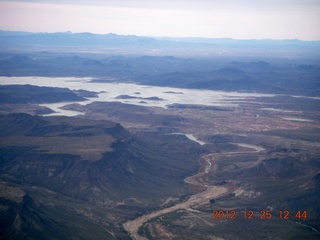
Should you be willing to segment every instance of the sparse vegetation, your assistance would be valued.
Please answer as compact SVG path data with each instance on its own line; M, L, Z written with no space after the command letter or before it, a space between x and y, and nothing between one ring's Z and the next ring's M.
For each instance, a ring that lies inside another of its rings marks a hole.
M162 86L231 91L244 91L282 94L273 97L243 98L230 107L204 106L199 102L192 104L172 104L167 108L140 106L115 102L95 102L85 105L73 103L62 108L80 111L84 114L76 117L43 117L38 114L50 113L50 109L37 105L41 103L82 101L97 96L96 92L24 85L0 86L0 239L131 239L133 232L126 232L123 224L140 217L151 215L146 222L137 224L139 234L151 239L314 239L320 237L320 183L320 173L319 78L318 61L303 59L283 60L261 57L240 57L236 60L229 57L185 58L154 56L116 56L88 53L60 53L54 52L30 52L22 55L10 52L3 52L0 60L0 75L11 76L90 76L95 84L102 82L126 82ZM113 98L162 102L166 100L157 96L145 97L142 90L129 95L123 94ZM212 210L237 211L238 219L212 219ZM173 98L187 95L180 89L162 92ZM184 133L192 134L206 144L202 145L187 138ZM254 211L253 220L244 219L243 211ZM281 219L279 211L291 211L290 219ZM262 209L273 215L271 219L260 219ZM307 218L296 218L297 211L307 211ZM258 150L251 148L249 144L259 146Z

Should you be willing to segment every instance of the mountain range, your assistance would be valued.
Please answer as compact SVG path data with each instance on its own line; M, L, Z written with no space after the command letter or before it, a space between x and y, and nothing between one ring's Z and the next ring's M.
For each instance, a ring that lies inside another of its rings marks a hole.
M319 239L320 233L319 217L320 213L320 121L319 103L320 87L319 42L307 42L296 40L250 40L183 38L161 38L83 33L37 33L0 31L0 100L0 239L126 239ZM56 108L51 108L52 104L73 112L72 116ZM234 219L230 218L232 212L238 216ZM69 89L62 87L63 81Z
M77 51L102 53L107 54L128 54L163 55L198 56L206 57L211 55L224 56L239 56L244 54L254 56L275 56L288 58L293 57L319 57L320 41L281 40L240 40L225 38L218 39L202 38L172 38L146 37L131 35L103 34L81 33L62 32L52 33L41 33L0 31L0 51L6 50L13 51L23 50L27 52L34 51L49 51L73 52Z

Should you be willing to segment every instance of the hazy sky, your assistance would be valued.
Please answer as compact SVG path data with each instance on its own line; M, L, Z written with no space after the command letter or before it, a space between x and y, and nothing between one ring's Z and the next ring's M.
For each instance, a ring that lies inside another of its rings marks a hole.
M152 0L60 0L53 1L49 0L38 1L34 0L24 0L6 1L0 0L0 30L7 30L41 32L56 32L67 31L78 32L111 33L130 35L153 36L194 37L203 37L222 38L227 37L239 39L287 39L320 40L320 0L162 0L158 1Z

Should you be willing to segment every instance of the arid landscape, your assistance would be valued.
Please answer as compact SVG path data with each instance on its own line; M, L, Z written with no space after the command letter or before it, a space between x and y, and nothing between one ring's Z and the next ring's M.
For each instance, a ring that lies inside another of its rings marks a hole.
M78 47L63 53L61 46L39 45L40 53L31 47L30 52L22 51L17 45L15 51L2 51L0 62L0 239L224 239L318 239L320 235L320 136L319 59L316 55L290 55L292 49L282 48L292 58L279 58L279 41L273 50L274 58L269 55L257 56L258 52L247 48L244 52L254 52L249 56L216 56L185 56L178 47L172 53L181 53L174 56L145 56L139 53L122 54L121 47L115 47L113 54L80 52ZM265 42L255 43L263 49ZM144 54L150 46L140 49ZM196 52L197 46L191 44L192 49ZM170 51L163 45L162 51Z

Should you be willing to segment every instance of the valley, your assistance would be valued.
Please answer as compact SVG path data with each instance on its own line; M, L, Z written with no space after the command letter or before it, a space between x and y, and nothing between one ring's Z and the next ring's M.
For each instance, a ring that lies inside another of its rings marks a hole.
M269 63L250 58L230 62L228 57L222 59L133 56L112 56L90 54L73 57L69 53L53 55L35 52L33 56L41 56L42 62L20 56L12 57L12 53L4 53L0 62L0 239L194 239L317 239L320 235L320 161L320 104L318 84L319 67L317 60L310 60L314 67L306 67L303 60L288 60L280 63L274 59ZM236 218L224 217L213 218L215 211L234 211ZM58 69L67 62L72 66L71 76L65 74L66 68ZM261 217L261 211L266 211L273 216L269 219ZM96 69L97 74L88 75L90 69ZM102 62L87 61L88 56ZM282 215L285 211L291 212L286 218ZM300 212L306 212L306 216L296 215ZM46 66L53 65L50 73ZM5 68L9 63L16 67Z
M160 210L143 216L131 221L124 223L124 228L129 232L133 239L139 240L148 239L138 235L138 229L145 223L152 219L165 214L179 210L183 210L193 212L198 212L193 209L206 204L211 201L210 200L225 196L238 190L235 186L225 184L224 186L220 186L208 185L202 180L209 175L214 174L217 169L217 165L215 162L215 157L218 157L222 155L235 155L248 153L252 153L252 151L244 152L231 152L215 154L207 154L201 157L200 161L201 165L201 171L195 175L185 178L184 182L189 185L196 188L205 189L198 193L193 195L186 201L182 203L177 204L171 207ZM264 149L254 146L251 147L257 152L261 151ZM255 150L258 148L260 150Z

